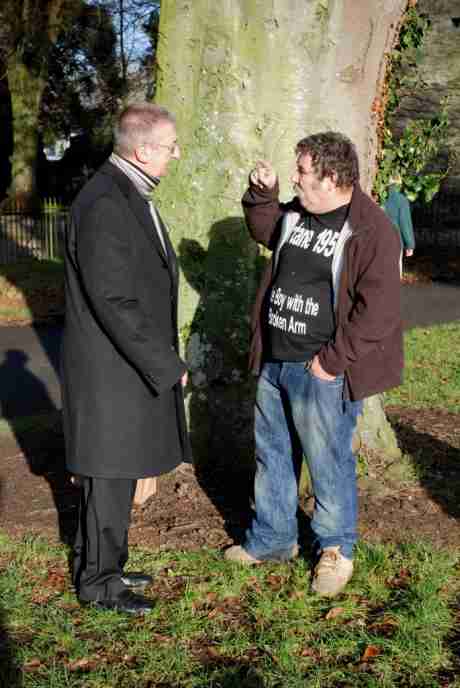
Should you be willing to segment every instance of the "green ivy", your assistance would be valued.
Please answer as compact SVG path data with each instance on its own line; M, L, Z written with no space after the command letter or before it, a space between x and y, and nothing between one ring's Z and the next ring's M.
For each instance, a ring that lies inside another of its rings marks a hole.
M401 189L412 203L419 197L428 204L439 190L441 181L446 176L448 169L437 172L426 171L429 164L437 155L445 141L449 123L447 98L441 102L439 114L429 119L417 119L409 122L398 140L394 139L390 126L392 116L399 106L401 94L410 87L414 88L420 85L417 67L423 57L423 42L430 27L430 22L427 17L418 13L415 7L411 7L407 12L400 34L398 44L391 54L387 83L386 106L381 131L381 146L379 163L373 190L379 202L383 203L387 197L391 177L401 176Z

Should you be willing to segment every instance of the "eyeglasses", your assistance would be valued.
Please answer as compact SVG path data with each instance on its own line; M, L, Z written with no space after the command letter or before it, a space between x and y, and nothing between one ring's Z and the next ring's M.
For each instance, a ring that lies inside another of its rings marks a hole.
M167 149L170 155L173 155L176 150L178 149L179 145L177 141L175 141L171 144L152 144L156 147L159 148L163 148Z

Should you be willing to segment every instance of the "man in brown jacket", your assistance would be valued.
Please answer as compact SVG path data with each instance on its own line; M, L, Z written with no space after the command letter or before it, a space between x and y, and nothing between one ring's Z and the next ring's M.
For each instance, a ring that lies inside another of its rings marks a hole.
M259 376L255 413L255 432L257 468L255 480L255 516L243 547L235 545L225 552L227 559L249 565L266 560L288 560L298 553L296 512L298 501L296 469L303 455L307 458L315 499L315 507L311 523L320 557L314 571L313 590L323 596L335 596L345 587L353 573L353 549L357 539L357 489L352 437L364 398L400 384L403 365L399 267L399 240L384 212L359 187L359 167L355 146L344 136L333 131L305 137L296 146L296 168L292 178L296 196L289 204L279 203L277 176L269 163L261 161L251 173L249 188L242 201L251 237L273 250L273 256L262 281L253 318L252 367Z

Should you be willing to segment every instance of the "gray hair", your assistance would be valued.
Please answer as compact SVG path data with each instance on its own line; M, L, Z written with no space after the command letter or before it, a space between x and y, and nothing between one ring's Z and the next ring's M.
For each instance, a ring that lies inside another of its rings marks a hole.
M114 151L121 156L129 156L133 154L136 148L143 144L152 142L157 125L164 122L170 122L175 125L175 118L166 108L150 103L138 103L127 106L119 115L115 124L113 133L114 145Z

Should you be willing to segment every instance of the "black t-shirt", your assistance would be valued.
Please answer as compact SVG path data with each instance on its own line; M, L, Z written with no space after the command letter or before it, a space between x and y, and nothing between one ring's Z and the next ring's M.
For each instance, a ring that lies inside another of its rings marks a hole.
M270 290L268 291L264 309L267 359L271 360L292 361L307 361L315 355L324 343L329 341L335 329L331 270L333 253L341 230L347 216L349 203L330 212L319 215L307 213L301 216L279 254L277 271Z

